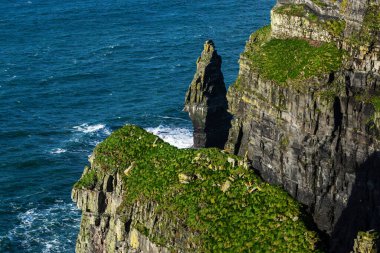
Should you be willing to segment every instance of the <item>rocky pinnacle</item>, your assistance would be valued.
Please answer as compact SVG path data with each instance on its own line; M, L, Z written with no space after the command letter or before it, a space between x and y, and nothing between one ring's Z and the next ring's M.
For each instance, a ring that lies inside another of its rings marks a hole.
M222 59L217 53L213 41L209 40L204 43L204 49L197 61L197 70L186 94L184 111L188 112L193 124L194 130L194 148L213 147L223 148L228 136L228 131L230 127L230 116L227 110L226 88L223 75L221 69Z

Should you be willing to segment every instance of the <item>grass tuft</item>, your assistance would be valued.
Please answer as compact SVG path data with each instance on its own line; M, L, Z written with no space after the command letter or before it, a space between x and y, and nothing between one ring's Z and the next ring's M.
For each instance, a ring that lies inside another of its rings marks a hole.
M90 170L89 172L83 175L79 181L75 183L74 187L76 188L80 188L93 189L95 186L97 182L97 172L94 170Z

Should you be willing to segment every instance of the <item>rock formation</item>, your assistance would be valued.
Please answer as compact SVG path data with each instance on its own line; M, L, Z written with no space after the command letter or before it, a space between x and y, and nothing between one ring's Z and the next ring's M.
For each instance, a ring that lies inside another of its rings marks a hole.
M75 185L72 192L72 197L82 211L82 219L76 246L76 253L104 253L145 252L158 253L181 252L287 252L290 247L297 252L315 252L318 240L317 234L308 228L305 222L306 218L299 204L280 188L272 186L259 179L249 167L246 160L224 153L217 149L181 150L169 145L157 137L138 127L126 126L114 132L96 147L90 159L91 166L86 168L81 178Z
M271 12L272 26L252 34L240 59L240 69L238 79L228 90L229 111L234 117L226 146L227 151L240 155L247 155L261 175L268 182L281 185L296 199L307 206L319 228L330 236L330 252L350 252L358 231L373 229L380 231L380 144L379 140L380 50L379 40L380 28L379 3L375 1L299 1L280 1ZM310 54L316 48L327 47L328 44L344 51L341 66L326 67L333 60L329 57L321 61L326 69L322 70L316 65L316 58L303 58L297 52L310 50ZM312 47L305 50L292 45L303 45L299 39L308 41ZM308 73L308 69L313 69L315 74ZM286 62L285 66L278 61ZM277 48L275 52L270 48Z
M197 70L187 92L185 100L185 106L184 110L188 112L193 124L194 130L194 148L213 147L223 148L228 136L228 131L230 127L230 116L227 111L226 89L223 76L221 69L222 59L217 53L213 42L210 40L205 42L203 51L197 62Z
M328 251L333 253L364 252L376 251L376 239L373 235L380 231L380 9L378 0L357 1L353 0L280 0L271 13L271 26L265 27L252 34L240 59L240 68L238 77L227 93L220 68L221 61L212 42L208 40L197 63L197 71L186 95L185 108L194 124L194 147L224 147L224 151L209 149L179 151L140 129L127 127L116 132L95 149L91 164L73 190L72 196L82 210L82 222L76 252L188 252L249 251L286 252L290 249L296 252L314 252L317 239L310 230L311 222L307 218L309 213L314 223L327 237ZM277 187L264 183L247 168L250 163L265 181L278 185L305 206L306 213L302 213L300 207ZM245 156L243 160L233 155ZM373 231L368 234L360 231Z

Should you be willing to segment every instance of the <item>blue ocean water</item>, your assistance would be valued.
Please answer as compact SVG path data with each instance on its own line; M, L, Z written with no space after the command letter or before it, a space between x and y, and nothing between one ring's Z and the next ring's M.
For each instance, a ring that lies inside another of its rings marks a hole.
M191 122L182 110L185 92L195 72L195 62L201 51L205 40L213 39L223 60L223 70L227 84L233 83L238 71L238 58L250 33L269 22L269 11L276 0L217 0L189 1L125 0L82 1L2 0L0 7L0 252L74 252L75 242L79 227L80 214L70 199L71 187L80 176L88 156L96 145L114 130L128 123L141 125L179 147L191 146Z

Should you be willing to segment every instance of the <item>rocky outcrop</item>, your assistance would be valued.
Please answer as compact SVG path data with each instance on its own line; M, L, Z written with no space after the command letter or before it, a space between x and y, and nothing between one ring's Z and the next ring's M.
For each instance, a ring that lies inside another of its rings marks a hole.
M266 41L260 41L262 35L252 35L240 60L240 67L238 79L228 90L229 111L234 117L225 150L235 154L247 156L266 181L282 186L296 199L307 206L318 227L330 237L330 252L348 252L353 248L354 239L359 231L374 229L380 232L380 153L378 109L380 76L379 71L379 4L375 1L306 1L281 1L272 11L272 25L270 38ZM252 52L254 47L265 47L266 43L273 38L278 39L304 39L317 46L327 42L331 42L346 51L341 67L336 70L304 78L290 78L284 82L273 80L266 76L262 66L254 62L258 59ZM368 39L354 41L362 35ZM371 15L372 19L373 26L368 24ZM335 25L340 29L334 31Z
M229 89L227 94L221 70L221 58L217 53L212 41L206 41L201 57L197 60L197 71L186 95L185 108L194 124L194 147L224 147L225 151L206 149L180 151L138 128L129 126L115 132L95 149L88 168L73 189L72 197L82 211L82 220L76 248L76 252L235 252L239 251L288 252L290 248L296 252L314 252L318 238L309 228L312 224L300 207L279 188L263 182L249 168L250 164L267 182L279 185L303 205L318 228L327 235L329 252L339 253L376 251L377 237L359 231L380 231L380 89L379 2L372 0L365 1L345 0L341 1L315 0L280 0L272 12L272 25L251 35L240 61L240 68L237 80Z
M210 40L205 42L203 51L197 62L197 70L187 92L185 100L185 106L184 110L188 112L193 124L194 130L194 148L213 147L223 148L227 139L228 131L230 127L230 116L227 111L226 89L223 76L221 69L222 59L217 53L213 42Z
M157 253L180 252L267 252L287 252L290 247L297 252L317 252L318 235L308 227L308 218L302 211L300 205L285 192L260 180L249 167L248 161L223 152L218 149L180 150L164 142L157 137L138 127L126 126L114 132L104 141L97 146L89 160L91 165L85 169L81 178L75 185L72 192L72 198L83 213L76 248L76 253L125 253L150 252Z
M118 211L123 201L124 191L123 182L120 175L116 173L108 174L99 173L93 186L88 188L84 187L74 187L72 193L72 198L82 212L80 231L77 239L76 248L76 253L82 253L137 252L168 253L170 252L167 248L158 246L150 240L143 233L136 229L137 226L146 227L142 224L150 223L156 219L163 220L164 218L155 214L155 205L145 205L141 203L136 203L121 215ZM92 165L89 169L85 169L82 178L87 176L91 173L95 172L96 168ZM96 158L93 155L92 159Z
M125 195L125 183L122 179L122 174L118 173L104 174L101 169L92 164L90 169L85 169L82 179L88 177L89 173L96 173L97 177L96 181L93 186L85 185L77 185L73 188L72 195L72 200L77 203L78 208L82 211L82 216L79 235L76 244L76 253L134 253L141 252L164 253L172 252L172 248L186 248L186 243L194 237L184 228L178 225L175 218L161 213L157 211L157 205L153 202L136 202L130 205L123 205L123 199ZM160 246L160 238L176 238L168 247ZM91 158L95 159L94 154ZM153 242L151 238L155 239Z

